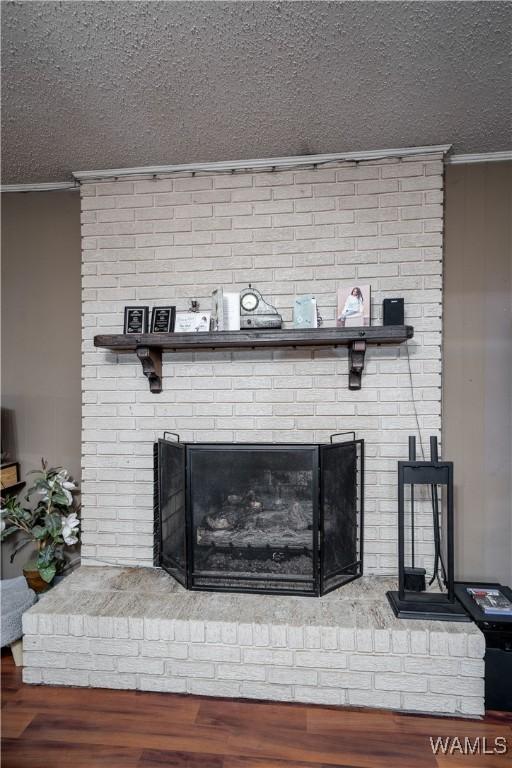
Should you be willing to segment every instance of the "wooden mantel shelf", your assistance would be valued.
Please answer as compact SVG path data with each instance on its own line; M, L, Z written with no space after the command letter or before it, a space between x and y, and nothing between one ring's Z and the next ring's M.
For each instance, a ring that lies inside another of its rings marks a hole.
M397 345L413 337L414 330L411 325L342 328L334 327L311 329L249 330L237 331L182 333L166 333L100 335L94 336L94 346L118 352L135 352L142 364L144 374L148 378L151 392L158 393L162 391L162 352L195 351L216 349L259 348L274 348L308 346L349 346L350 363L349 378L349 388L354 390L361 389L361 377L364 367L364 359L367 345Z

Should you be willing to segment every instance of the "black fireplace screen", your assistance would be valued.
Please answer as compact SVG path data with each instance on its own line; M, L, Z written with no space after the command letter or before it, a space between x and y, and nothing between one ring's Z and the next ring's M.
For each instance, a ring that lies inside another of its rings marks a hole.
M210 444L188 444L162 439L155 447L155 564L164 568L189 589L309 595L323 594L361 575L363 536L363 441L357 440L326 445Z

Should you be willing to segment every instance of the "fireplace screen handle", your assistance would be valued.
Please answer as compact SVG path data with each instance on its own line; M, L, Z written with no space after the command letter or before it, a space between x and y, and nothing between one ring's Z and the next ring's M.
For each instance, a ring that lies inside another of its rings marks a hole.
M169 435L170 435L176 438L175 442L180 442L180 437L178 433L176 433L168 431L164 431L163 437L165 441L166 439L167 441Z
M348 431L346 432L334 433L330 435L330 443L333 444L334 442L334 438L344 436L350 435L352 436L352 440L355 441L356 437L354 431Z

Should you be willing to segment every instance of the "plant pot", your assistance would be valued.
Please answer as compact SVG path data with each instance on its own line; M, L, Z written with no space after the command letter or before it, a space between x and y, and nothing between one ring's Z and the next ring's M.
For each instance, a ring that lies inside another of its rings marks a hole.
M50 588L50 584L45 581L41 576L37 568L33 567L29 564L23 569L23 573L30 589L39 594L44 592Z

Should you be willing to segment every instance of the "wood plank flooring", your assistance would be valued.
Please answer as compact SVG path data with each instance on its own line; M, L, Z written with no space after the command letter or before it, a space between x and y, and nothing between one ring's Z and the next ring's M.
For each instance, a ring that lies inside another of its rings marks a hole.
M491 712L481 721L402 714L385 711L269 703L143 692L24 685L8 653L2 652L2 768L209 768L451 768L507 768L512 765L512 714ZM463 755L433 755L429 736L468 738L485 737L488 752L493 748L495 737L506 737L509 753Z

